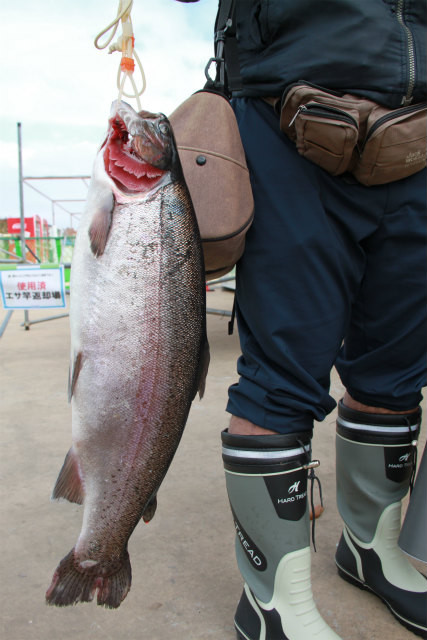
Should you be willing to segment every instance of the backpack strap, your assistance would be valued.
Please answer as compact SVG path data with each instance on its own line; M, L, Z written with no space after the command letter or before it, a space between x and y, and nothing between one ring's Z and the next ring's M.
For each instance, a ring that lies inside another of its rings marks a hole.
M214 42L215 50L215 57L210 59L205 70L207 81L205 89L216 90L230 98L231 90L235 90L241 88L241 82L240 67L238 57L237 43L235 21L235 0L221 0L219 6L215 24L215 38ZM209 75L209 69L212 62L216 62L216 76L214 81Z

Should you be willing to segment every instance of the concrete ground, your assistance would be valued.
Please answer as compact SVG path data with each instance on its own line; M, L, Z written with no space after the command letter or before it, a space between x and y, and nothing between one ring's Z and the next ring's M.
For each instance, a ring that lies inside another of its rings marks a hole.
M70 443L71 417L66 395L68 368L69 328L67 318L32 325L28 332L22 328L24 312L15 312L0 341L1 448L0 487L2 504L0 528L2 541L0 595L1 638L5 640L139 640L234 640L233 614L241 589L241 581L234 562L234 533L225 490L220 449L220 431L227 426L228 417L224 410L227 387L236 379L235 362L239 349L237 335L227 336L227 317L208 314L208 329L212 356L205 399L194 402L182 442L159 494L159 509L151 524L139 524L129 542L134 581L131 591L118 610L107 610L92 603L62 609L46 606L43 598L57 563L73 546L80 529L82 509L66 502L50 503L50 493ZM335 505L334 448L334 413L316 428L313 456L321 460L320 474L326 510L316 525L317 554L313 554L313 588L319 609L332 628L345 640L409 640L416 637L395 621L378 599L351 586L338 577L333 558L340 531L340 522ZM208 293L208 306L217 309L232 309L232 293L216 289ZM335 374L332 380L332 394L337 399L343 394L340 383ZM30 312L30 320L48 316L48 312ZM0 324L6 315L0 309Z

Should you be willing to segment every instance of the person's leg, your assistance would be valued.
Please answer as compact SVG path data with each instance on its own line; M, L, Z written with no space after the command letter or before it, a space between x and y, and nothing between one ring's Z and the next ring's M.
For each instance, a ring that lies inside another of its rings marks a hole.
M276 432L272 430L263 428L255 424L248 420L235 416L231 416L228 432L237 435L274 435Z
M382 210L383 194L375 190L371 214L367 200L357 203L352 194L364 196L365 190L333 178L298 155L294 146L281 134L274 111L262 102L240 101L236 109L252 179L255 204L255 220L247 236L245 253L237 268L237 316L242 352L238 365L240 381L229 389L228 411L232 414L229 430L223 433L223 454L228 493L236 530L236 557L246 585L234 619L239 638L251 640L267 637L279 640L338 639L322 619L313 601L310 578L310 547L307 481L311 469L310 442L314 419L321 420L336 406L329 393L330 370L339 351L364 270L365 258L358 239L373 232L378 222L375 212Z
M313 420L321 421L336 405L329 393L330 371L339 352L349 321L350 313L363 277L366 257L359 241L374 232L385 203L385 195L382 189L375 189L367 193L367 189L332 177L300 156L291 142L280 131L277 117L271 107L261 101L241 101L235 106L251 175L255 204L254 222L247 235L244 255L237 266L236 311L242 354L238 362L239 381L229 389L228 412L237 418L242 418L259 427L280 433L312 429Z
M426 170L404 180L384 186L388 193L386 204L378 229L360 242L366 257L366 269L357 297L353 304L351 319L336 365L340 377L348 393L345 404L351 408L365 410L371 406L375 412L406 412L417 408L422 398L422 389L427 383L426 368L427 334L426 330L427 304L426 254L427 244L427 197Z
M348 408L341 402L338 409L336 444L337 504L344 523L344 527L336 555L336 562L340 576L356 585L369 590L381 598L400 622L414 632L426 638L427 630L427 579L418 573L398 546L401 522L401 503L408 491L414 471L416 443L421 420L421 410L402 413L362 411Z
M401 522L401 501L407 493L415 470L416 446L421 417L418 405L421 399L421 388L426 384L427 308L425 261L426 239L426 208L425 175L419 174L410 179L389 186L390 195L388 208L378 229L366 242L367 264L366 272L354 310L351 325L337 367L347 391L338 409L336 446L337 458L337 502L345 527L335 556L340 575L358 586L372 591L384 601L398 620L417 634L427 637L427 580L417 572L398 546Z
M245 419L234 416L232 416L229 423L228 432L229 434L253 436L256 435L260 436L265 435L273 435L277 432L267 429L265 429ZM320 517L324 511L323 500L321 499L319 504L310 504L309 513L310 520L316 519Z
M308 474L318 463L311 460L311 432L305 431L300 433L267 435L237 435L226 432L222 433L223 455L227 490L236 532L236 558L245 586L234 618L238 640L308 640L313 637L319 640L339 640L338 636L323 620L313 600L310 575L310 530L307 505Z

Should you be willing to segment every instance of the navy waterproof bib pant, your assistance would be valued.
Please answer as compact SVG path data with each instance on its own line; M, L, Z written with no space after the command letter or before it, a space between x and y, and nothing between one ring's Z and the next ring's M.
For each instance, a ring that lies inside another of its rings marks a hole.
M242 355L238 362L239 383L230 387L227 410L260 426L284 433L311 429L313 420L321 420L336 407L329 390L331 368L335 365L345 386L353 398L365 404L400 411L414 409L421 401L421 389L426 383L427 311L426 256L427 214L425 170L399 182L372 187L364 187L348 177L334 177L299 155L295 147L279 129L278 116L265 101L241 98L233 101L251 175L255 204L255 220L247 235L245 254L238 265L236 304Z

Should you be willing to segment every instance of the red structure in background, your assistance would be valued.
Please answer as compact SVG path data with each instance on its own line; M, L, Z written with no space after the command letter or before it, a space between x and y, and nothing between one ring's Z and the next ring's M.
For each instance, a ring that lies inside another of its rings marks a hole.
M48 259L48 244L42 240L49 237L48 222L44 219L37 215L33 217L25 217L24 221L27 250L25 256L27 261L36 263L38 262L33 253L43 262ZM21 230L21 222L20 218L7 218L8 233L15 237L20 236ZM16 243L12 238L9 245L9 251L18 257Z

